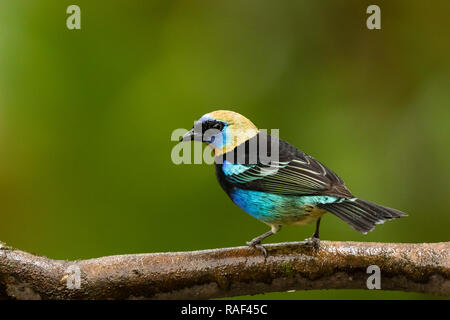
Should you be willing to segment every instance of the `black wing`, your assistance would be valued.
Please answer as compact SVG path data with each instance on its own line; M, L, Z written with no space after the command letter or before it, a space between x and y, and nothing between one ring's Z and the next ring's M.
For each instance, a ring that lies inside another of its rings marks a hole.
M224 174L224 178L238 187L244 189L287 195L326 195L342 197L352 197L352 195L345 185L341 178L323 164L284 141L279 138L279 161L275 161L265 164L260 161L258 156L255 164L248 163L249 156L247 150L246 162L242 163L236 162L232 164L226 163L222 167ZM272 154L270 148L271 139L276 139L266 134L268 141L268 154ZM226 168L238 165L237 170L229 170Z

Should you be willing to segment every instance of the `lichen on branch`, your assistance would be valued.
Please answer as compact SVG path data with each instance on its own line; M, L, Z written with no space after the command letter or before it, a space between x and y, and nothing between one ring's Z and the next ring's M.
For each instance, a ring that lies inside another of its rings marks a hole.
M380 268L381 289L419 292L450 296L450 242L417 244L338 242L322 241L319 250L300 242L285 243L265 245L269 253L266 259L259 251L246 247L238 247L196 251L121 255L74 261L53 260L8 247L0 243L0 299L204 299L293 290L330 289L367 289L368 267L374 264Z

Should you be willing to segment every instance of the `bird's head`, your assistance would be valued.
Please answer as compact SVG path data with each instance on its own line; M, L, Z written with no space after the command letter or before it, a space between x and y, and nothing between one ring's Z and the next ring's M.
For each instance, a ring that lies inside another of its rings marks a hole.
M236 112L223 110L219 110L205 114L198 120L194 124L193 128L184 135L179 141L191 141L191 140L204 142L209 145L213 149L216 156L226 153L253 137L258 133L258 129L250 120Z

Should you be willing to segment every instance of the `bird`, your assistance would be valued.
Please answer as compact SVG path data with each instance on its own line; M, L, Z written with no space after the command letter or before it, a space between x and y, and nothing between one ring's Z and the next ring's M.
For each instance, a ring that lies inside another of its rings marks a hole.
M338 217L358 232L365 234L374 229L376 225L392 219L407 216L404 212L367 201L353 195L340 177L321 162L280 138L269 134L264 130L260 130L246 117L236 112L227 110L216 110L202 116L194 122L194 126L181 137L180 141L197 141L205 143L212 148L214 155L214 163L217 180L230 199L241 209L270 227L269 231L245 243L249 246L258 249L267 257L267 250L260 242L279 231L283 225L306 225L315 221L316 227L312 237L306 239L306 244L312 245L316 248L320 247L319 227L322 216L328 212Z

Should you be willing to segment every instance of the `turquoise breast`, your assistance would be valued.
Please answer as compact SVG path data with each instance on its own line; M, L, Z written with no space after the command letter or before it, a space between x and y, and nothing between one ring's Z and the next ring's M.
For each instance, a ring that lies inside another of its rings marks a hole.
M312 214L317 204L333 203L341 200L339 198L330 196L303 196L281 195L249 190L239 189L235 189L230 195L234 203L249 214L258 219L269 224L294 224L300 222Z

